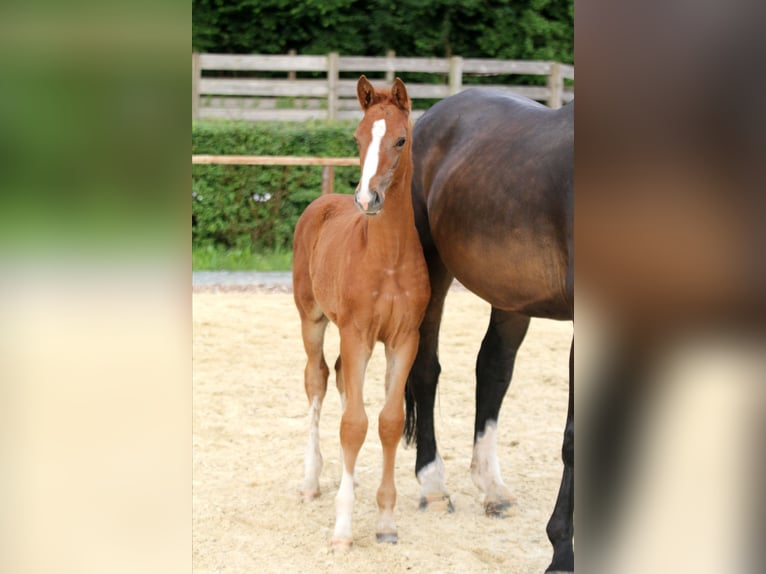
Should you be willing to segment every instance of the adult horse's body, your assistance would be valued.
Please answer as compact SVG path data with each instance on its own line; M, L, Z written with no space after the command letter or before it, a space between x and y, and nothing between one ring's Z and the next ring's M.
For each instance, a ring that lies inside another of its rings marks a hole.
M412 173L410 103L404 84L397 78L391 90L375 90L363 75L357 85L358 99L365 113L355 135L360 151L362 177L354 195L325 195L311 203L299 220L294 235L293 283L295 300L301 319L303 340L308 359L305 370L305 387L309 405L309 439L305 457L304 499L318 496L322 459L319 448L318 423L329 372L323 353L324 332L330 319L340 330L340 356L335 366L337 384L344 406L340 429L344 470L336 500L336 520L332 544L341 550L351 546L355 463L368 426L362 391L366 366L376 341L384 342L387 361L385 404L379 415L379 433L383 448L383 473L377 496L379 510L377 541L396 542L397 536L393 512L395 503L394 458L404 425L404 387L418 347L418 330L430 295L426 265L414 221L410 189Z
M432 294L420 332L420 343L407 388L407 439L417 439L416 473L422 488L421 507L437 499L449 500L444 478L444 466L436 447L433 423L434 398L440 369L437 355L438 335L446 292L454 278L492 305L490 321L476 364L477 385L472 478L485 494L485 512L500 516L513 500L502 479L496 455L497 416L512 374L516 353L526 333L531 317L573 320L573 129L574 103L555 111L525 98L489 91L469 90L435 104L415 125L413 150L414 170L412 193L416 222L428 264ZM572 349L570 353L569 404L562 451L564 470L556 507L547 528L555 553L548 571L573 571L573 429Z

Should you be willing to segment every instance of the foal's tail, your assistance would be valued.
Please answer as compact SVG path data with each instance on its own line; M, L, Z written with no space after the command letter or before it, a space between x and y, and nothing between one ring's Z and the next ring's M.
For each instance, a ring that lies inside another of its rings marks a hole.
M417 431L416 400L411 375L409 375L405 388L405 412L406 412L404 429L403 433L403 437L407 446L411 446L416 442L417 436Z

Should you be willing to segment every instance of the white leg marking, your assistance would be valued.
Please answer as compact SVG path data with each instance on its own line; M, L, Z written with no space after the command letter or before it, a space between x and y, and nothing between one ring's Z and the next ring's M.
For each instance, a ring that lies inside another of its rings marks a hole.
M339 444L339 458L342 470L343 468L343 461L344 461L342 444ZM342 407L341 412L345 411L346 403L345 393L340 393L341 403ZM356 471L356 467L353 474L354 482L354 486L358 486L359 483Z
M393 510L387 509L380 512L376 528L376 532L378 541L392 542L395 543L397 539L397 530Z
M309 435L304 460L304 466L305 472L304 477L303 492L304 498L309 499L319 495L319 477L321 473L323 462L319 444L319 423L321 408L321 404L318 397L313 397L309 412Z
M472 478L475 485L487 495L486 502L495 501L500 497L506 499L510 496L507 487L503 481L501 476L499 462L497 456L497 422L490 420L486 424L484 433L479 434L474 445L471 467Z
M445 477L445 469L443 461L438 452L435 460L424 467L417 473L417 479L421 486L421 493L424 498L432 495L441 495L446 494Z
M374 121L372 129L372 140L368 148L363 167L361 180L357 192L357 198L362 208L366 210L372 198L369 188L370 181L377 171L378 167L380 146L382 139L386 132L386 124L384 119Z
M350 542L352 539L352 515L354 503L354 482L353 475L344 468L339 489L336 498L336 520L333 537L333 541L345 541Z

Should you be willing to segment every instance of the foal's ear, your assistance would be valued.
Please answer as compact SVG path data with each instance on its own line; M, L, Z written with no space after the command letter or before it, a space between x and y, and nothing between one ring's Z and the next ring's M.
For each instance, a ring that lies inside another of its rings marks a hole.
M361 75L358 81L357 88L357 96L362 109L367 110L374 102L374 88L370 82L367 79L365 75Z
M391 92L393 101L399 108L407 113L410 113L410 100L403 82L398 76L394 82Z

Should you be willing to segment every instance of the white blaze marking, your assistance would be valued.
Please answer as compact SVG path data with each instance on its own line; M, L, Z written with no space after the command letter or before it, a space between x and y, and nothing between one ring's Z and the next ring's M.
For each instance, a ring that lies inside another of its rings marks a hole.
M386 124L384 119L374 121L372 128L372 140L368 148L362 171L362 176L359 187L357 198L363 209L367 209L368 204L372 199L369 188L370 181L377 171L378 167L380 146L382 139L386 132Z
M490 493L497 489L497 487L506 488L504 483L501 477L499 463L497 456L497 422L491 420L486 423L485 432L479 435L474 445L471 467L472 477L475 484L479 488L485 493Z
M321 404L318 397L313 397L309 412L309 436L304 461L304 469L305 469L303 490L304 494L318 493L319 489L319 478L322 468L323 462L320 450L319 441L319 423L321 408Z

